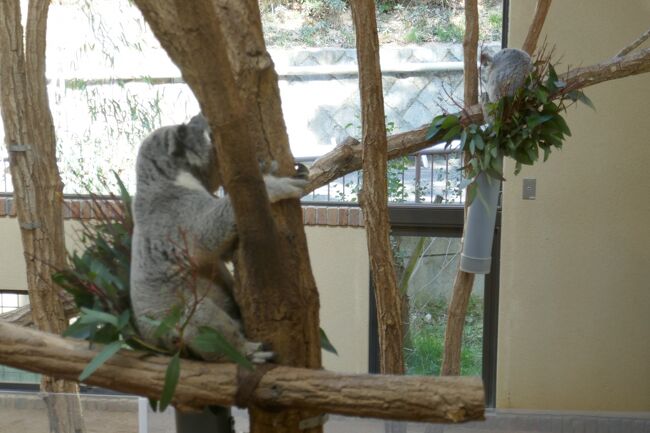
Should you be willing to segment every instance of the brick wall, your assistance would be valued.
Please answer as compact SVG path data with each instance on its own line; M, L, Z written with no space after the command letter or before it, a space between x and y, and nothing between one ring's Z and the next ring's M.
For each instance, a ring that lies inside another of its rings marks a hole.
M308 226L364 227L362 210L358 207L346 206L339 207L311 205L303 205L303 223ZM71 220L90 220L102 215L117 216L120 211L118 200L109 199L95 201L85 198L77 199L64 199L64 219ZM13 197L0 197L0 218L16 218L16 207Z

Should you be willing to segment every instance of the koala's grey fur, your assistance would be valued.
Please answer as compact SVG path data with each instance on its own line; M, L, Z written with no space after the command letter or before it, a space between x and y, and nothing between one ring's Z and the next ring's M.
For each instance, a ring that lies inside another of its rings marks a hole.
M222 262L232 251L236 237L234 214L229 197L218 198L212 194L220 185L215 154L206 120L200 114L186 124L163 127L150 134L141 144L136 165L137 189L133 204L134 229L133 233L130 284L132 310L140 334L146 342L172 350L177 346L179 335L174 331L157 338L154 334L157 328L156 322L166 318L174 305L182 308L182 322L194 311L183 334L184 344L196 355L204 359L217 360L220 355L203 352L193 345L192 341L201 326L209 326L218 330L237 349L255 362L264 362L273 354L261 350L261 344L247 341L243 334L237 307L231 292L230 274ZM306 180L266 175L264 179L270 201L274 202L288 198L300 198L306 184ZM182 269L183 258L189 256L196 265L191 269ZM200 302L196 302L194 293L198 294Z
M487 67L487 81L486 85L487 95L487 102L495 102L504 96L513 96L517 90L525 84L526 77L532 71L532 63L530 55L522 50L511 48L507 48L499 51L493 57L486 54L481 55L481 63Z

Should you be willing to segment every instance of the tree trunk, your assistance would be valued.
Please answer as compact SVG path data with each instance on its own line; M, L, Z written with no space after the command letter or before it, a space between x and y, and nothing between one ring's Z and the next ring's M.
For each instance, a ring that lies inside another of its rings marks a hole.
M319 302L308 256L301 209L297 200L285 201L275 206L272 216L256 157L272 155L280 165L278 175L293 174L293 164L281 112L277 76L263 42L259 8L254 0L202 0L189 3L178 0L135 0L136 4L192 89L211 124L224 186L230 195L235 212L239 238L237 269L239 282L236 297L243 315L247 337L270 343L280 364L316 368L321 366L318 318ZM298 432L300 422L315 415L295 410L271 412L251 407L251 432ZM322 428L318 427L306 431L320 432Z
M25 43L23 49L23 31L20 19L20 5L18 0L0 1L0 21L5 29L0 35L0 81L3 85L0 100L5 130L5 140L10 156L10 167L25 258L30 302L33 321L39 329L60 335L67 327L60 291L52 284L51 275L55 269L63 269L66 263L66 253L64 240L62 202L62 185L56 164L54 128L48 101L45 74L45 44L47 17L49 5L49 0L30 0L28 8ZM84 430L77 384L44 376L41 383L41 390L48 393L70 393L74 396L59 396L52 394L46 397L51 432L78 432Z
M395 267L390 242L390 224L388 219L387 162L387 146L382 81L379 58L379 46L375 13L375 3L371 0L357 0L350 3L355 28L359 71L359 81L361 101L363 155L362 153L363 187L359 196L365 222L369 257L377 307L380 362L380 370L382 374L404 374L402 302L396 279Z
M443 357L441 368L441 375L459 375L463 332L468 305L475 279L475 275L458 269L453 288L452 295L448 309L448 318L445 331L445 339ZM463 43L464 55L464 108L468 109L478 103L478 75L477 58L479 27L478 4L477 0L465 0L465 14L466 30ZM466 202L464 207L465 221L467 215L468 203ZM465 154L465 163L468 162L469 155Z
M429 422L458 422L483 419L484 403L482 382L479 378L456 377L402 376L336 373L324 370L278 366L262 376L250 399L250 404L271 408L280 413L288 407L314 413L332 413L351 416ZM26 366L29 370L74 379L99 352L100 348L89 349L86 341L67 339L11 324L0 322L0 363L15 366ZM158 399L162 391L169 357L146 354L130 350L122 350L94 372L85 382L89 384ZM208 405L233 405L238 388L238 367L231 363L211 363L182 359L179 382L173 398L173 405L198 409Z

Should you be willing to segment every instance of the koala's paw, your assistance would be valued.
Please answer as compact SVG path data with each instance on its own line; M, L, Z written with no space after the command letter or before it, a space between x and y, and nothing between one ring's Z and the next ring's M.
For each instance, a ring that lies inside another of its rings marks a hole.
M275 355L275 353L271 351L265 351L263 343L255 342L251 342L249 341L245 343L246 357L252 362L256 364L262 364L269 361L273 359Z
M270 202L274 203L281 200L287 199L298 198L302 197L304 190L307 185L308 181L305 179L282 177L278 177L270 175L266 175L264 178Z

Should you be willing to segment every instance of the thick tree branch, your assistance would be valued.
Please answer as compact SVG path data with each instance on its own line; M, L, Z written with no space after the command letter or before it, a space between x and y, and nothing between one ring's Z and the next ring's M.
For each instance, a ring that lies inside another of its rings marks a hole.
M465 272L458 267L453 286L451 299L448 308L448 318L445 333L444 349L440 375L459 375L461 365L460 361L464 326L467 309L475 278L474 274ZM479 26L478 5L476 0L465 0L466 33L463 45L465 62L464 78L465 86L464 108L468 109L478 103L478 80L477 59ZM464 202L464 217L467 217L468 202ZM470 155L465 152L464 160L467 165Z
M238 233L236 301L242 313L247 337L254 341L263 341L271 346L279 363L296 366L317 368L321 366L318 319L319 306L318 295L307 252L306 238L302 224L302 214L298 200L286 200L275 205L272 213L258 164L258 156L280 162L280 174L293 174L293 163L282 115L277 79L271 59L264 46L259 8L256 0L135 0L154 33L181 71L184 79L191 87L211 125L223 181L234 208ZM299 420L313 416L295 411L265 412L254 408L251 412L251 433L266 432L282 433L299 432ZM313 428L307 433L319 433L321 428Z
M367 235L367 242L377 307L380 362L380 371L384 374L404 374L402 299L397 283L394 261L390 243L390 224L388 219L387 146L382 81L379 57L379 47L375 11L375 2L371 0L357 0L350 3L356 36L357 55L359 68L359 82L361 101L363 148L362 152L363 186L360 197Z
M545 21L552 2L552 0L538 0L537 3L533 20L529 28L529 30L522 48L526 52L531 55L534 53Z
M252 396L252 403L264 407L294 408L347 415L389 419L431 422L456 422L483 419L483 388L480 378L447 378L412 376L403 377L370 375L341 374L320 370L278 366L263 377ZM88 348L88 343L0 322L0 363L74 381L99 350ZM109 360L87 379L85 383L158 399L162 391L165 373L169 358L124 350ZM182 360L180 380L172 403L181 407L199 409L207 405L233 405L237 386L237 367L233 364L219 364Z
M571 88L578 89L584 88L604 82L650 72L650 49L643 49L619 58L619 56L591 66L573 69L560 76ZM318 159L310 168L310 182L307 190L311 191L326 184L344 175L361 169L361 147L358 140L349 138L332 151ZM388 158L392 159L409 154L436 144L436 139L426 140L426 135L429 125L424 125L418 129L393 135L388 138ZM483 116L480 105L476 104L461 114L461 121L465 124L483 122Z
M650 28L647 30L634 41L630 44L621 50L616 56L617 57L622 57L630 53L639 46L643 43L649 38L650 38Z
M478 72L477 59L479 32L479 23L478 0L465 0L465 35L463 40L464 62L464 105L466 108L479 103L478 86L478 80L479 76Z

